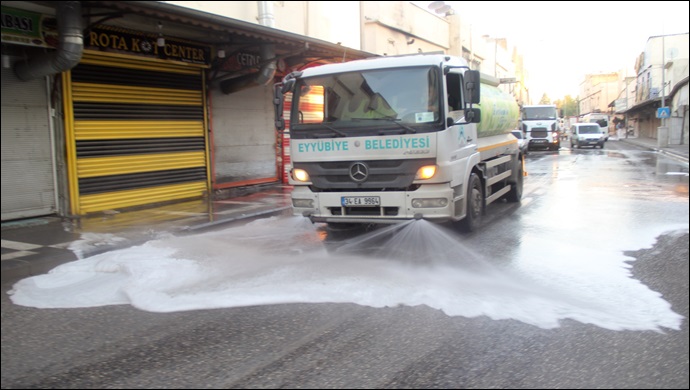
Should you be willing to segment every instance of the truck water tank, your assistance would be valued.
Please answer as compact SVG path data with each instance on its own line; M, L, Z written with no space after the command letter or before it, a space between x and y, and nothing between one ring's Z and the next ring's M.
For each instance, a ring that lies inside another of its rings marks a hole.
M517 127L519 116L519 108L514 98L510 95L497 87L482 83L480 84L481 102L478 106L481 110L481 121L477 127L478 137L484 137L509 133Z

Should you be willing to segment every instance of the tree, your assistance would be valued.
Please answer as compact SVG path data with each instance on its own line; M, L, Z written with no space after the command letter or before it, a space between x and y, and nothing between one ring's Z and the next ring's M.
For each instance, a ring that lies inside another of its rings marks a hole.
M565 95L567 96L562 100L557 100L553 103L557 106L559 117L565 117L578 116L578 104L577 100L573 98L569 95Z
M563 112L563 117L573 116L577 116L579 113L579 108L577 99L572 98L570 95L566 95L563 103L562 104L561 108Z
M551 100L550 99L546 93L545 92L539 102L540 105L546 105L551 104Z

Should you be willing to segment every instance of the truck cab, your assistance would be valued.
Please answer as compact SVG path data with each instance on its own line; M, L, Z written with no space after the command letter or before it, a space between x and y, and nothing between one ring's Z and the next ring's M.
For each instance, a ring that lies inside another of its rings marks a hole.
M499 81L469 68L462 58L432 53L361 60L320 66L293 72L276 85L274 99L277 130L287 130L290 137L290 164L288 180L292 187L293 214L305 216L315 223L326 223L329 234L350 225L399 223L403 221L423 219L435 222L457 222L460 230L471 231L477 227L485 206L500 199L518 203L522 195L523 157L511 132L516 127L519 111L514 98L498 88ZM290 109L283 108L286 94L290 94Z
M523 106L521 112L521 121L522 129L528 144L528 150L542 149L543 150L558 150L560 147L559 125L557 107L554 105L534 105L530 106Z

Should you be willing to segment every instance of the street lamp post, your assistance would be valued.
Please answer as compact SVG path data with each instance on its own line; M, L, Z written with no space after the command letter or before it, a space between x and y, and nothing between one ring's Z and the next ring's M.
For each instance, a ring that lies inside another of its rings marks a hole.
M428 5L428 9L433 10L435 13L445 15L453 14L453 10L451 6L447 4L446 5L444 1L436 1L432 2Z

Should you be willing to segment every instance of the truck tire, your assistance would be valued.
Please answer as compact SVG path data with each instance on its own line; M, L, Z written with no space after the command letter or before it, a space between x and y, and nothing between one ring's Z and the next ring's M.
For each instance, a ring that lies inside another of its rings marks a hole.
M479 226L481 222L481 218L483 211L483 203L484 195L481 180L476 173L472 173L468 182L468 188L466 200L466 217L458 222L458 226L460 231L468 233L476 230Z
M521 201L523 190L523 184L524 176L522 160L519 160L517 166L518 164L516 183L511 183L511 190L507 193L505 197L508 202L516 203Z

